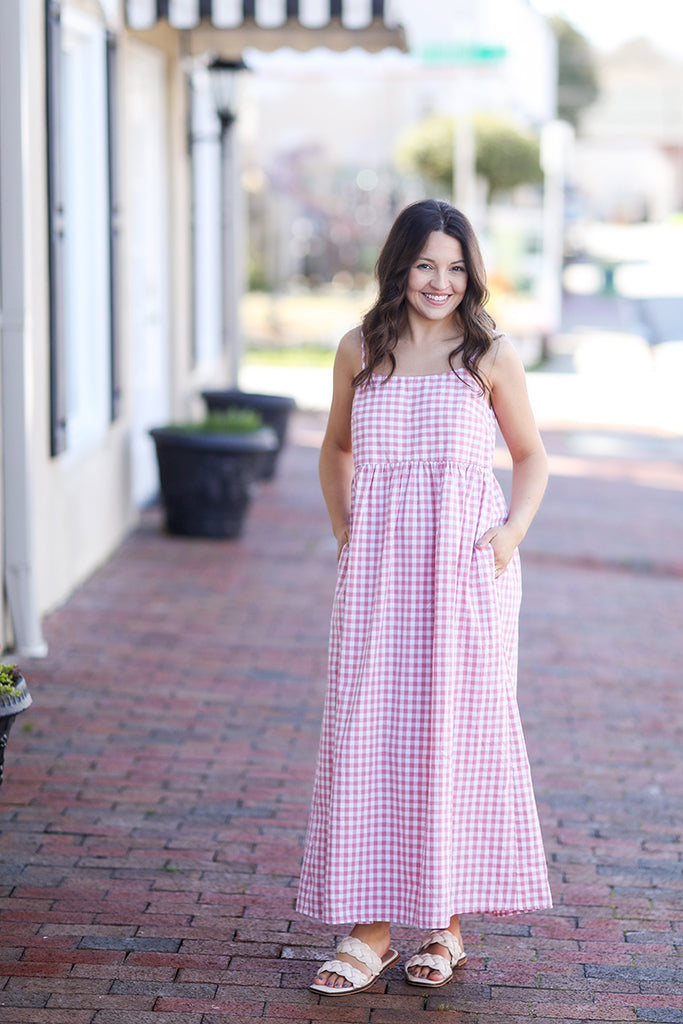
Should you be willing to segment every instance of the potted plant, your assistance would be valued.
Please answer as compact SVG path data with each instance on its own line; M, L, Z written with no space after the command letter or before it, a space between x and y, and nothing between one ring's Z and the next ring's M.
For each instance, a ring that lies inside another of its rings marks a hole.
M11 728L18 714L27 709L33 702L23 677L15 665L3 664L0 667L0 785L2 784L3 776L5 749Z
M232 538L240 535L245 515L252 497L254 481L262 475L264 461L277 446L277 436L254 411L231 407L220 413L210 412L202 422L151 428L150 433L155 442L162 500L165 508L166 527L171 533L189 536Z
M225 390L207 390L200 392L209 411L220 411L229 408L236 408L254 410L262 417L263 422L274 430L277 437L277 447L264 459L262 477L268 479L274 476L279 455L284 444L290 415L296 408L296 403L293 398L285 396L244 392L238 389L227 389Z

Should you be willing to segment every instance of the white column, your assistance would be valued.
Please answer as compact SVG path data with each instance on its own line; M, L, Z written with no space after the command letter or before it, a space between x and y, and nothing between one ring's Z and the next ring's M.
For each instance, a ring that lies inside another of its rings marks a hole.
M26 197L24 191L24 169L27 165L24 130L28 83L27 76L25 19L26 5L23 0L3 0L3 30L0 35L0 238L1 364L3 505L5 584L14 632L14 647L18 657L43 657L48 652L42 634L36 594L33 556L31 476L30 363L28 356L27 320L25 304L25 279Z
M242 240L239 191L235 122L225 122L221 127L222 194L221 199L222 210L223 314L224 350L226 354L230 387L237 387L242 348L239 304L243 285L241 251Z

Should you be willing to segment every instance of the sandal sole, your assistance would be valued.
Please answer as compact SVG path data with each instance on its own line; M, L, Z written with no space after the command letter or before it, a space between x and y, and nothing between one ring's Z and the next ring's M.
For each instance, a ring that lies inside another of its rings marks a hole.
M334 997L351 995L366 991L379 979L382 974L399 960L400 956L399 952L394 950L394 954L382 967L378 974L369 979L367 984L359 987L349 987L333 988L329 986L319 985L320 986L313 985L309 986L309 990L315 993Z
M419 979L405 972L405 979L407 983L416 987L429 988L439 988L444 986L453 980L454 974L457 969L466 966L467 958L466 956L461 959L452 967L451 974L446 978L439 982L434 982L427 979Z

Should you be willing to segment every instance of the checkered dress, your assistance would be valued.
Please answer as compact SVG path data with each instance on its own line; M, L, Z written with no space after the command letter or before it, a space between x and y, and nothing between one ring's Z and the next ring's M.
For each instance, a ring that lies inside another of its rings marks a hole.
M518 555L496 581L491 546L478 550L474 543L488 528L506 520L505 500L491 469L496 434L494 413L471 376L449 372L438 375L377 377L353 396L352 429L354 471L350 541L341 553L331 625L328 692L297 909L331 924L385 920L421 928L444 928L454 913L513 913L551 906L544 853L516 699L517 624L521 592Z

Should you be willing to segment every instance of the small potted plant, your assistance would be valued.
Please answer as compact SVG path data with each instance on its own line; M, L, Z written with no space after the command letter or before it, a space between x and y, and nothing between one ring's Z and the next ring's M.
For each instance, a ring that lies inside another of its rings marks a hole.
M277 436L254 411L231 407L220 413L211 412L199 423L169 425L149 430L156 447L162 501L165 509L166 525L169 532L187 536L233 538L241 534L245 515L251 501L254 481L262 476L264 461L277 446Z
M277 447L267 457L263 464L262 477L268 479L274 476L279 455L284 444L290 415L296 408L296 403L293 398L286 396L244 392L238 389L229 389L225 390L207 390L200 392L210 412L234 408L254 410L262 417L263 422L274 430L277 437Z
M32 703L32 699L23 676L17 669L16 665L2 664L0 668L0 785L2 785L5 750L11 728L18 714L27 709Z

